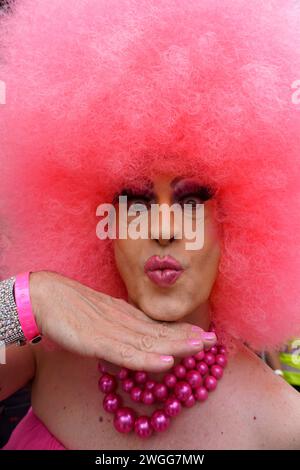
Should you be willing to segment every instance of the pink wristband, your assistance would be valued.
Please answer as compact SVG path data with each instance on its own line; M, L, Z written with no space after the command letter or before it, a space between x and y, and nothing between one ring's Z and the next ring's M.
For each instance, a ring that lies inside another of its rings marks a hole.
M27 341L38 342L41 338L33 313L31 303L29 289L29 278L30 272L26 272L17 275L16 278L14 288L15 298L18 314L19 319L23 333Z

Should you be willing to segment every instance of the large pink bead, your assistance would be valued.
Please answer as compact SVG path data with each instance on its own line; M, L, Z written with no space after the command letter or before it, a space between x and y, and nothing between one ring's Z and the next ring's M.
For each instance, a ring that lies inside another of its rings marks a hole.
M221 345L221 346L218 347L218 353L221 354L226 354L227 352L226 347Z
M218 354L216 357L216 362L215 360L216 364L217 364L224 368L227 364L227 359L225 355L223 354Z
M170 423L170 419L167 415L163 410L158 410L154 411L151 417L151 424L154 430L160 432L164 431L169 427Z
M130 373L129 369L128 369L124 367L122 367L118 373L117 376L120 380L124 380L128 378L129 378Z
M174 392L174 393L176 397L177 398L181 401L185 401L192 393L192 391L191 387L187 382L181 381L179 383L178 381L175 387Z
M204 361L208 366L212 366L214 364L216 359L215 355L210 352L208 352L205 354Z
M208 391L212 391L215 390L216 386L217 386L217 382L216 378L210 375L204 379L204 385Z
M134 379L137 384L142 384L146 382L148 378L148 374L144 371L136 371L134 375Z
M171 417L173 417L179 414L182 408L181 402L175 397L169 397L166 401L164 405L164 410L167 415Z
M151 390L151 392L154 388L156 384L157 383L153 380L147 380L145 384L145 390Z
M125 407L123 408L119 408L116 413L114 417L114 425L117 431L121 433L128 433L132 431L134 427L135 419L135 415L134 411L130 408L129 407Z
M209 352L215 355L218 354L218 350L217 346L213 346L211 347Z
M168 373L164 376L164 379L163 379L166 386L170 389L174 388L177 382L177 378L174 374Z
M141 402L146 405L151 405L155 402L155 398L153 392L150 390L144 390L141 397Z
M196 353L193 357L198 361L202 361L204 359L205 355L205 354L204 350L199 351L197 354Z
M201 386L203 381L202 376L199 371L195 370L191 370L187 372L186 377L187 382L189 383L192 388L196 388L200 386L200 384Z
M173 369L174 374L177 378L182 379L184 378L186 373L186 369L183 365L179 364L178 364L174 366Z
M147 438L151 436L153 432L153 428L152 427L150 418L146 416L140 416L140 417L136 419L134 427L135 434L142 438Z
M136 386L131 389L130 394L131 399L136 402L140 402L141 400L142 395L143 391L140 387L136 387Z
M115 377L110 374L106 373L100 377L98 384L100 390L104 393L109 393L115 391L117 387L117 383Z
M115 393L110 393L104 397L103 402L103 406L104 410L110 413L115 413L122 405L122 400L121 396Z
M184 407L189 407L187 408L194 406L194 405L196 402L196 400L192 393L187 399L188 400L186 400L182 403Z
M153 391L153 393L156 399L160 401L161 401L165 400L168 396L168 389L166 385L161 383L157 383L154 388Z
M202 386L198 388L194 391L194 396L196 400L201 402L205 401L208 397L208 392L206 388Z
M193 369L195 367L196 363L195 359L191 356L190 356L183 358L182 363L184 367L188 370Z
M206 375L208 372L208 365L204 362L199 362L196 366L196 370L199 371L202 376Z
M219 365L216 364L212 366L210 370L210 374L216 378L218 380L222 378L223 374L223 368Z
M131 390L134 386L134 381L131 379L129 378L122 381L122 389L126 392L130 392Z

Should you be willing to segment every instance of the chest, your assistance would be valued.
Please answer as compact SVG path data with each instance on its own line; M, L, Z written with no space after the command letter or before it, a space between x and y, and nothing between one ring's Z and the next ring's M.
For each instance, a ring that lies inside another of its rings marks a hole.
M244 415L243 410L234 407L232 402L225 401L222 394L215 391L205 403L197 403L193 408L183 408L179 416L172 418L170 426L166 431L153 434L149 439L141 439L132 432L128 434L119 434L113 426L113 415L104 411L101 405L101 400L94 404L90 403L83 408L82 413L71 416L63 421L63 429L57 429L66 437L63 441L68 448L75 449L102 449L115 450L122 449L131 450L135 449L140 450L182 450L195 449L199 450L212 449L242 449L257 448L261 425L259 417L249 410Z
M97 384L98 378L93 364L89 367L69 367L68 363L63 373L62 366L59 370L59 378L55 360L55 367L42 367L33 387L33 407L35 412L42 420L51 432L69 449L93 449L98 450L137 449L141 450L178 449L238 449L259 448L261 437L264 433L263 429L264 421L259 405L259 395L255 396L249 387L241 389L236 382L234 375L229 372L225 374L216 390L210 393L207 400L203 403L198 402L191 408L183 408L180 414L171 420L170 427L164 432L156 433L147 439L141 439L132 432L128 434L119 434L113 426L113 415L105 411L102 405L103 395L98 389ZM145 414L149 416L155 408L142 406L132 403L124 393L123 397L125 406L132 406L140 415Z

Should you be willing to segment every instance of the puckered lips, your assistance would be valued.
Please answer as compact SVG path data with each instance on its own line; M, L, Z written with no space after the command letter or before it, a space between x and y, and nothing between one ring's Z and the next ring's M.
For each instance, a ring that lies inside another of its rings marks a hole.
M176 259L169 255L162 258L156 255L150 257L146 262L144 266L144 271L150 279L154 283L161 287L167 287L175 283L180 276L184 270L182 266Z

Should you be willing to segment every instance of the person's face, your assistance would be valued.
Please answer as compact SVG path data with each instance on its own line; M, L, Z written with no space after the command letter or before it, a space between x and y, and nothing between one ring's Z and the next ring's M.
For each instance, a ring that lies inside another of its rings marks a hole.
M166 176L161 176L153 180L150 188L126 188L120 193L127 196L127 204L121 203L116 205L117 221L121 210L129 216L127 222L117 222L117 237L121 226L126 231L127 239L114 239L114 250L116 265L127 289L129 302L136 306L153 319L163 321L177 321L194 312L202 305L208 301L217 274L220 255L219 232L218 227L214 219L214 209L215 201L209 188L202 186L194 180L180 177L173 179ZM167 208L176 202L184 209L184 204L188 204L186 216L176 219L170 211L171 217L164 217L165 227L162 223L162 214L157 217L150 216L150 203L167 204ZM203 230L204 238L204 245L192 250L187 248L187 243L191 243L194 239L187 238L184 229L184 217L189 220L193 229ZM137 220L139 214L148 222L148 235L146 239L133 239L128 236L128 226ZM136 215L130 215L127 210L137 210L139 204L144 204L147 209ZM204 204L204 215L200 219L196 211L196 204ZM181 233L181 238L174 237ZM166 262L160 266L160 261Z

